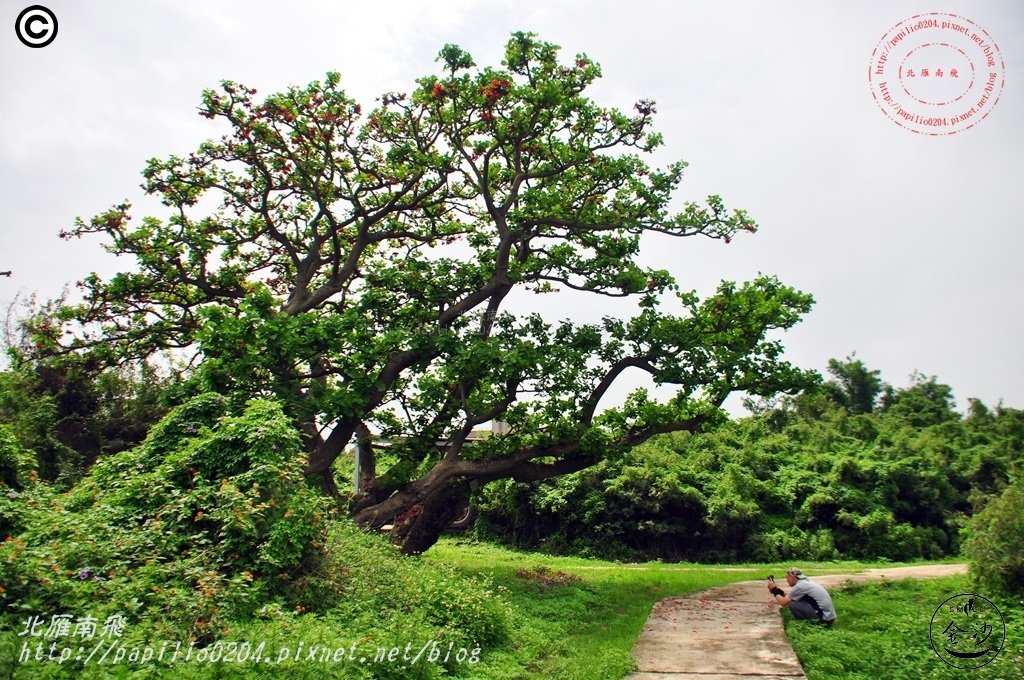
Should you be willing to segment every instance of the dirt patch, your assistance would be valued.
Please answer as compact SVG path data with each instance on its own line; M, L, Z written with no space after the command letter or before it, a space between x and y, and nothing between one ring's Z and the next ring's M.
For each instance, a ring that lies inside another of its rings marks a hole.
M537 566L532 569L520 569L515 573L518 577L531 582L542 588L552 588L582 581L580 576L552 570L544 566Z

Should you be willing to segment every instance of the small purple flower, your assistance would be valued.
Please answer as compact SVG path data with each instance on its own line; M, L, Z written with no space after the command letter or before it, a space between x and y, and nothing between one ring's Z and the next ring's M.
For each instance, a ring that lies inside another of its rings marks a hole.
M79 576L79 580L87 580L91 574L91 570L88 566L80 571Z
M7 494L8 499L14 500L18 498L19 496L17 492L12 491Z

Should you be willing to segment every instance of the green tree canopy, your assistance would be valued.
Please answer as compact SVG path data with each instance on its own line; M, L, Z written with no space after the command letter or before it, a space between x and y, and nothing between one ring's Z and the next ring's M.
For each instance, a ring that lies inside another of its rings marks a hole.
M912 384L908 387L896 390L887 385L881 398L883 411L887 412L904 419L916 426L921 427L956 419L955 401L951 387L938 382L935 376L928 377L916 371L911 377Z
M811 297L766 276L744 284L725 282L705 300L680 288L670 271L646 268L638 259L642 236L705 237L727 241L756 227L743 210L727 210L720 197L670 206L686 163L653 168L643 158L663 142L652 126L656 103L642 99L628 112L598 105L584 94L602 72L585 54L562 62L556 46L519 32L508 41L501 67L480 67L458 46L443 47L438 73L420 79L411 93L387 93L368 111L341 90L339 74L259 100L255 90L231 81L204 93L200 112L224 131L189 154L148 161L144 189L168 206L164 218L146 217L133 227L127 201L75 227L64 236L105 235L111 252L135 259L136 267L105 281L95 274L79 283L84 302L62 310L62 321L81 324L72 337L61 324L38 327L37 346L42 352L87 352L115 364L177 347L196 352L198 388L245 399L274 396L302 429L309 474L337 493L331 466L357 433L371 430L390 440L399 460L352 501L355 519L368 527L396 523L394 535L410 552L430 547L458 499L483 484L499 478L540 479L578 470L663 432L698 430L721 418L721 404L733 390L759 394L798 389L813 377L781 360L782 347L772 331L791 327L811 307ZM514 291L557 292L568 315L574 294L635 300L634 316L584 323L506 311ZM608 390L630 369L646 372L654 384L675 386L675 395L661 401L638 389L619 407L601 403ZM495 419L508 423L507 433L467 446L472 429Z
M829 359L828 370L835 380L827 381L822 388L840 405L844 407L852 414L871 413L883 388L879 370L869 370L862 361L851 356L844 361Z

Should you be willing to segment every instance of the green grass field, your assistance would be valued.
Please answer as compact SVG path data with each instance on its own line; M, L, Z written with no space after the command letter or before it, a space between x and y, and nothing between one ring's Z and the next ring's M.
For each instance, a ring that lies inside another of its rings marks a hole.
M485 575L501 588L514 606L516 617L511 646L497 650L484 650L481 661L469 677L502 679L555 678L562 680L619 680L633 669L631 650L656 600L739 581L764 578L768 573L783 573L788 564L716 565L645 563L635 565L517 552L488 545L445 539L428 553L427 559L453 565L468 573ZM800 564L814 574L845 573L882 565L878 563L834 562ZM572 576L580 579L570 581L558 575ZM816 678L836 677L824 672ZM911 673L902 677L924 677Z
M810 680L876 680L880 679L915 680L919 678L1009 680L1024 678L1024 601L988 596L1005 617L1006 633L1005 644L997 657L986 666L971 670L955 669L945 664L934 652L929 641L929 625L936 608L946 599L957 594L974 592L965 575L937 579L878 582L854 585L831 593L839 615L836 624L831 630L786 616L786 631Z
M691 565L668 565L664 564L624 565L601 561L514 552L482 544L459 545L447 540L430 551L429 558L455 565L468 573L484 574L500 587L514 607L515 615L512 643L507 648L483 653L481 662L470 677L499 679L556 678L567 680L620 679L634 668L630 651L655 601L665 597L759 576L763 568L732 567L720 569ZM567 575L580 580L566 580Z

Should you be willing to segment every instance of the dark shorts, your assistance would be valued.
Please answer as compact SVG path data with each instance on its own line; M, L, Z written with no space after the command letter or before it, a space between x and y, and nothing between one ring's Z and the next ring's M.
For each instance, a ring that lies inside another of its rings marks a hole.
M820 619L816 610L810 603L798 600L792 600L788 606L790 611L795 619L819 621L826 625L831 626L833 622L827 622Z

